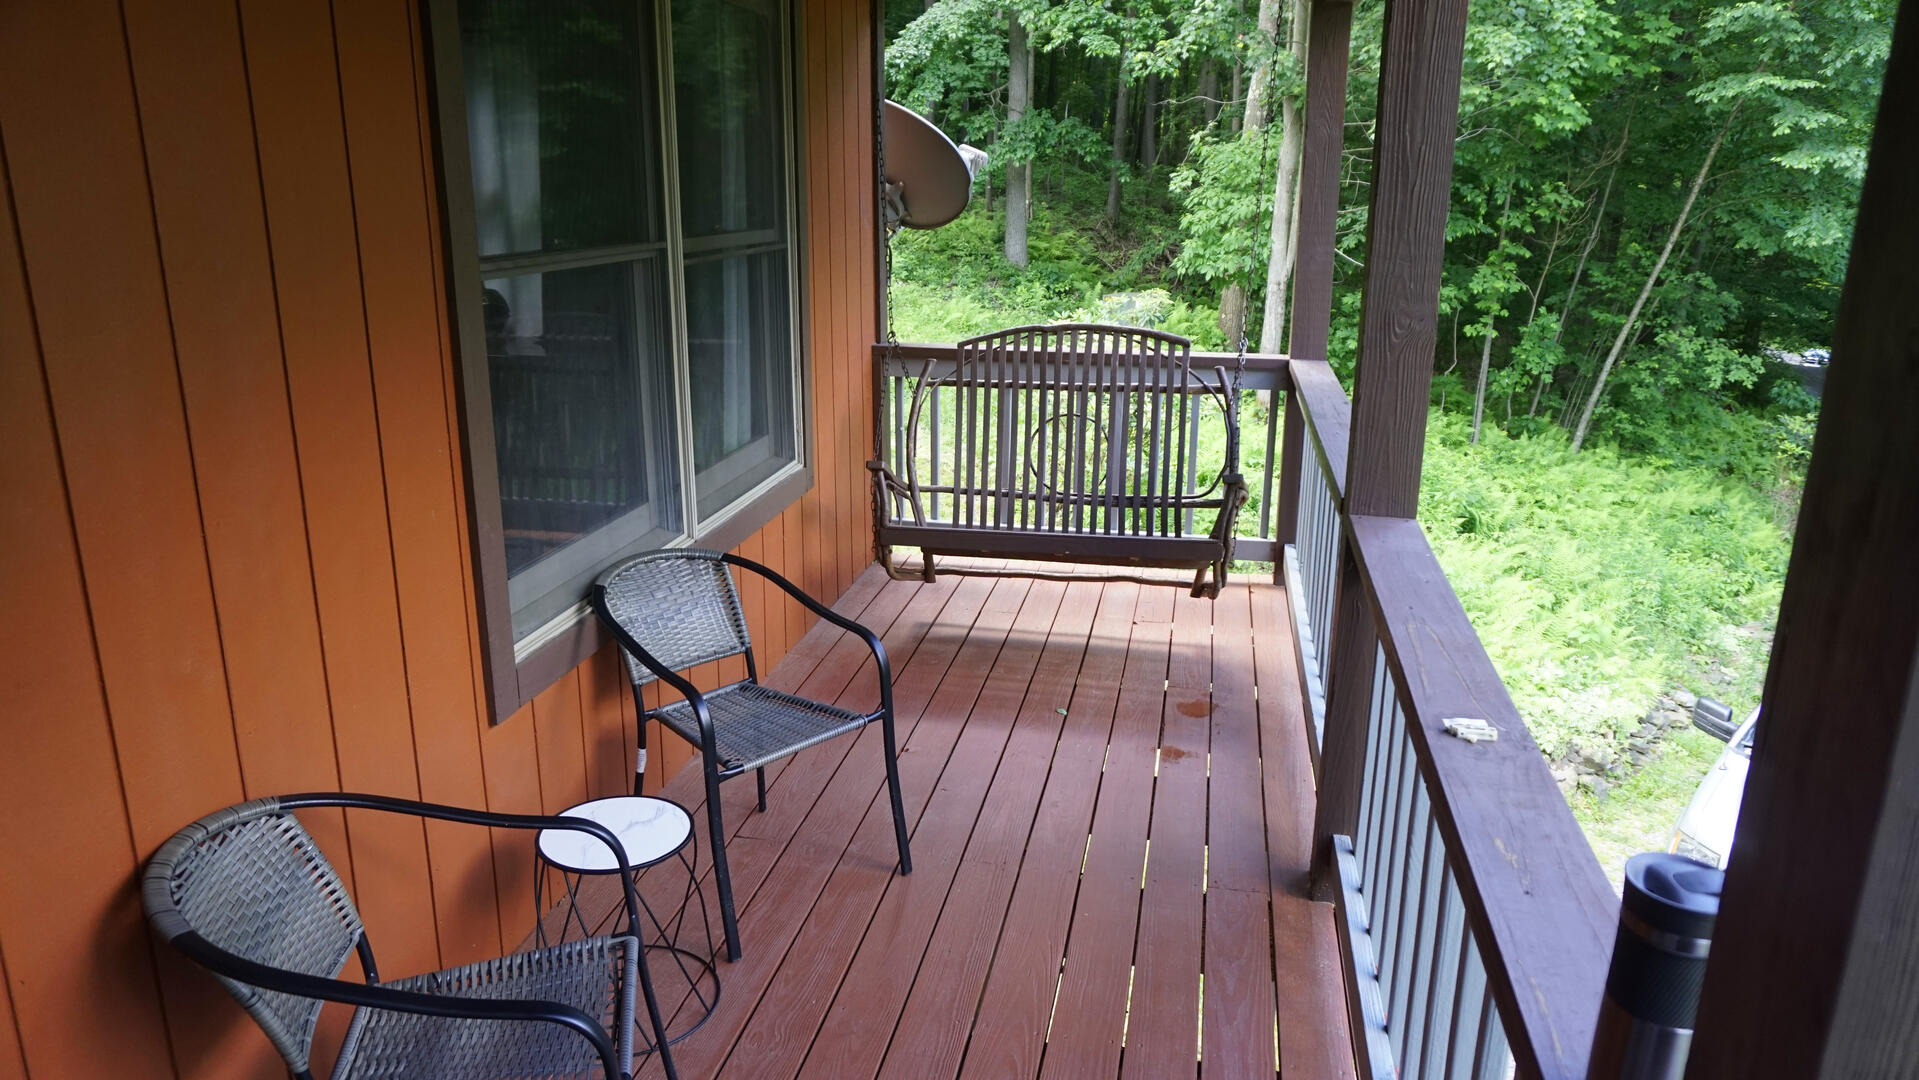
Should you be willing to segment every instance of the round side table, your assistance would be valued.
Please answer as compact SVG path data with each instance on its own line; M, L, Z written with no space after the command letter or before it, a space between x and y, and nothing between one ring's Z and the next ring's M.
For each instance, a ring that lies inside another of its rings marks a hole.
M643 945L650 953L672 959L670 967L651 963L656 993L667 1021L667 1044L677 1044L702 1026L718 1005L720 990L713 933L704 894L698 889L695 830L689 812L672 800L647 796L619 796L589 801L564 810L560 816L587 818L608 828L620 840L638 892L639 872L677 857L685 874L686 889L676 909L663 921L640 892ZM555 941L565 941L571 927L577 925L585 937L593 934L579 908L578 886L585 876L617 873L617 863L605 845L586 832L546 828L537 834L534 885L536 913L545 916L545 868L558 869L566 889L565 910ZM637 1023L639 1053L654 1050L650 1029ZM537 924L536 939L543 946L549 943L544 919ZM689 912L698 899L699 926L688 926ZM688 932L703 932L703 940L688 941Z

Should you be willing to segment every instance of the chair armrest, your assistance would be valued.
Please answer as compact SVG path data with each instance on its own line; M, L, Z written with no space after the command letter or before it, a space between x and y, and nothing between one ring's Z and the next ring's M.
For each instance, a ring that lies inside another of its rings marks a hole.
M755 561L730 553L722 554L722 562L747 569L770 581L822 619L862 639L874 655L878 669L883 713L892 713L892 678L889 658L881 640L872 630L826 606L771 569Z
M531 830L562 829L588 833L608 847L619 870L624 888L630 935L640 938L639 902L624 849L617 836L604 825L586 818L568 816L508 814L373 794L332 792L308 792L274 797L274 801L283 809L335 807L394 813L474 825Z
M556 1002L526 999L483 999L421 993L294 972L263 965L216 947L196 932L188 929L167 936L171 944L211 971L242 983L271 991L370 1008L443 1017L503 1021L536 1021L556 1024L574 1030L593 1043L608 1077L622 1077L613 1040L600 1022L576 1007Z

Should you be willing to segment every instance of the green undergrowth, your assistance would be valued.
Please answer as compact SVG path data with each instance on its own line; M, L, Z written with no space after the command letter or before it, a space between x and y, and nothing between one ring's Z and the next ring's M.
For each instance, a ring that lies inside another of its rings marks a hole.
M1596 739L1618 745L1632 734L1656 696L1678 685L1726 699L1742 714L1755 700L1766 659L1764 630L1775 618L1789 545L1764 495L1712 471L1646 464L1600 445L1576 454L1558 432L1513 438L1489 425L1480 445L1469 445L1466 420L1435 412L1429 431L1419 514L1444 569L1533 734L1549 757Z

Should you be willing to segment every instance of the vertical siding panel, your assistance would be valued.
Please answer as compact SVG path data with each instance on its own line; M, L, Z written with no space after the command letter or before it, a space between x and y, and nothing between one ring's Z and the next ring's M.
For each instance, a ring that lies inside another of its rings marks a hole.
M437 162L426 56L431 46L422 16L407 19L412 42L415 106L420 157L428 195L425 218L429 243L435 330L438 337L448 444L455 451L449 455L453 482L462 592L467 614L468 659L475 703L487 703L492 692L486 681L483 654L485 643L479 629L474 554L470 540L470 508L465 496L467 480L464 436L459 407L462 374L453 342L455 331L445 272L445 241L438 204Z
M755 659L762 673L767 670L765 641L761 633L765 624L764 613L767 585L762 577L749 571L739 571L735 573L741 590L749 631L749 639L754 647ZM757 532L739 545L737 552L743 557L764 564L762 534Z
M498 812L538 814L543 811L533 702L529 702L500 724L485 732L480 742L484 759L485 805ZM501 931L510 949L525 937L533 928L532 839L519 830L492 830L494 878L497 900Z
M785 544L785 559L780 570L788 580L804 587L805 569L803 535L806 525L802 503L796 503L783 513ZM810 624L811 616L797 603L788 598L784 603L786 618L788 648L801 639Z
M630 793L632 785L631 740L621 703L622 687L617 645L610 644L590 656L580 670L580 688L586 747L586 759L591 797L606 797Z
M861 114L865 101L864 63L859 63L866 41L862 28L862 4L841 4L841 93L836 103L841 111L842 168L841 235L845 256L842 260L841 286L846 322L834 352L842 375L836 435L841 439L841 500L835 509L839 518L839 551L835 552L841 571L841 592L852 579L852 502L848 486L854 479L852 458L859 453L853 438L860 428L860 387L865 383L854 360L870 323L865 316L865 291L859 276L865 268L865 237L859 225L865 200L865 132L872 124Z
M586 669L582 664L536 696L533 705L533 719L537 743L540 774L541 806L546 814L555 814L586 800L589 780L582 739L583 728L579 680Z
M832 241L823 209L828 205L831 165L819 123L822 113L817 103L826 90L824 21L818 7L830 0L820 0L820 4L804 3L806 43L804 50L807 94L803 128L809 153L809 221L813 243L809 244L808 277L815 287L810 293L810 319L813 356L813 399L808 417L813 441L813 486L799 502L800 530L795 538L799 557L787 571L788 578L815 595L822 585L818 570L819 504L829 452L821 419L832 397L833 361L830 349L833 284L825 273Z
M125 5L128 41L204 525L207 553L247 795L339 787L287 396L236 13L232 5L205 1L162 5L146 0ZM342 815L337 811L307 815L308 826L353 884ZM396 911L411 932L429 926L403 898ZM413 946L409 959L423 965L438 958Z
M428 222L434 214L416 107L414 8L398 0L343 0L334 7L340 84L382 457L422 796L434 801L480 806L486 791L473 667L472 628L462 570L462 535L449 430L439 305L433 294L435 252ZM475 914L486 883L482 874L469 872L463 901L442 912L466 919L460 940L482 940L484 920ZM516 943L522 934L503 932L513 916L501 912L502 941ZM477 843L463 863L477 858Z
M14 1007L11 999L10 978L7 974L3 951L0 951L0 1080L27 1080L26 1066L18 1039Z
M239 798L241 788L197 501L121 27L113 4L8 5L5 39L40 45L16 49L0 70L0 100L23 249L78 538L138 849L143 855L198 814Z
M648 763L645 773L644 790L649 793L658 793L668 777L664 748L667 744L680 741L677 737L666 732L662 725L655 721L648 721L647 728ZM642 687L642 703L648 712L660 708L660 690L657 681Z
M844 224L840 210L846 198L847 147L843 110L838 107L846 92L847 74L842 63L844 24L844 3L822 4L824 20L821 61L828 71L821 90L830 96L818 103L825 108L823 129L826 140L828 242L823 249L827 258L823 279L831 283L828 295L832 309L824 351L827 376L827 396L816 404L816 421L820 426L818 440L825 448L816 487L820 498L820 545L821 579L814 595L833 600L840 590L838 510L840 503L840 465L844 456L841 435L844 407L845 343L848 318L843 269L846 258Z
M846 395L853 392L846 375L846 340L852 331L852 297L846 293L846 225L844 221L850 166L846 158L853 151L846 125L846 94L853 74L846 70L846 4L833 4L827 13L827 53L824 60L832 74L826 82L833 95L827 104L827 127L832 149L827 160L833 172L833 188L827 214L833 230L833 260L826 271L833 281L833 339L827 343L827 363L833 396L821 419L821 437L834 452L825 465L825 484L821 489L821 557L826 567L821 599L838 599L844 586L844 559L841 554L842 469L846 460Z
M564 676L536 696L531 706L541 793L539 812L555 814L586 800L588 779L582 740L582 723L579 678L585 670L584 666ZM563 895L564 884L558 873L548 870L546 896L550 898ZM517 838L520 847L529 845L534 838L522 832Z
M762 671L770 671L784 655L788 647L784 606L786 599L783 592L776 587L769 584L763 586L762 623L756 630L764 641ZM775 517L757 534L761 544L761 559L767 566L777 568L784 559L784 513Z
M243 0L241 14L300 473L306 500L310 555L344 787L408 797L420 794L386 506L386 495L353 229L353 207L329 13L324 7ZM431 823L425 852L416 851L395 824L375 823L360 814L351 825L376 848L368 855L393 870L428 861L441 960L451 965L497 952L501 943L490 888L473 888L474 864L492 858L484 837L467 827Z
M872 437L876 405L871 374L870 343L875 340L879 300L875 287L877 269L874 243L880 226L876 216L876 161L873 131L874 99L874 34L884 32L873 24L870 6L853 5L862 30L857 41L859 80L857 94L859 151L855 191L858 211L856 245L859 268L851 292L859 301L859 317L847 354L854 392L849 395L853 412L850 436L854 450L847 472L852 485L846 505L854 533L849 552L851 572L848 585L871 560L872 528L865 463L877 453Z
M136 855L143 857L186 821L241 797L242 789L191 461L121 22L115 4L7 4L0 39L18 44L0 70L0 129L4 129L26 271L32 287L43 358ZM169 951L160 958L177 1061L183 1073L225 1076L243 1071L265 1043L256 1031L237 1030L215 987Z
M0 1077L24 1075L11 1064L23 1058L45 1077L123 1076L160 1078L173 1076L154 975L137 900L127 884L137 872L85 595L17 238L11 186L0 167L0 357L0 513L0 534L9 540L0 564L0 688L9 716L6 753L0 753L0 935L11 1006L0 1045ZM8 41L24 42L11 18L0 17ZM100 1017L102 1023L75 1030L79 1017ZM59 897L58 917L49 918L48 897Z

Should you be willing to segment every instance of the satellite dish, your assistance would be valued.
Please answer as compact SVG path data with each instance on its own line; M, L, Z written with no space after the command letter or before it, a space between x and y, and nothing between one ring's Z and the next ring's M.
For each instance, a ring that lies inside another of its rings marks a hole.
M889 207L888 217L897 216L898 225L930 230L955 220L968 204L974 174L985 161L985 154L971 147L959 148L933 124L906 107L888 99L884 104L882 133L889 200L896 199L898 207Z

